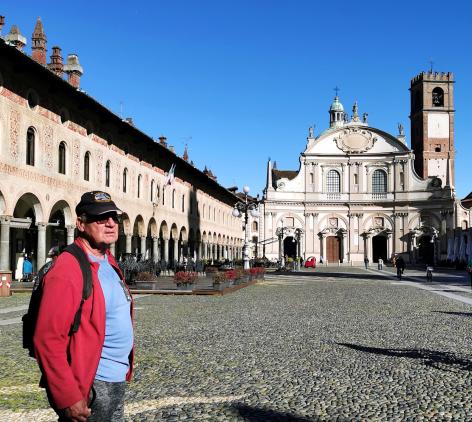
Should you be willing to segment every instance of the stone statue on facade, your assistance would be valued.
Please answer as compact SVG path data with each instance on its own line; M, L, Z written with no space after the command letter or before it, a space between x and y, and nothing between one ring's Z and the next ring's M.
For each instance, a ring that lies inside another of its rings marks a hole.
M399 135L403 136L404 134L404 127L401 122L400 124L399 122L398 127Z

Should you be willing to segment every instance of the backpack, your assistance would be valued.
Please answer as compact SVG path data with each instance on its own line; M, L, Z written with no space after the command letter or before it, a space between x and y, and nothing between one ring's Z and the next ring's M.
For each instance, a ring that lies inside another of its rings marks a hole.
M27 349L30 357L35 357L35 350L33 340L43 292L43 283L44 277L54 264L52 260L43 266L39 271L34 283L27 313L22 317L23 325L23 348ZM90 297L92 290L92 274L89 262L86 255L79 246L74 243L69 245L64 249L63 253L67 252L76 258L81 268L83 279L83 283L82 298L69 333L69 337L78 331L80 324L83 302Z

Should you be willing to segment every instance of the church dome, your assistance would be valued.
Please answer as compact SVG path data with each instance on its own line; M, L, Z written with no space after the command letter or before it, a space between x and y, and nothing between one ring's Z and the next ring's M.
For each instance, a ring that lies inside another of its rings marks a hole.
M340 98L336 95L330 107L330 111L333 111L344 112L344 108L342 104L340 103L339 99Z

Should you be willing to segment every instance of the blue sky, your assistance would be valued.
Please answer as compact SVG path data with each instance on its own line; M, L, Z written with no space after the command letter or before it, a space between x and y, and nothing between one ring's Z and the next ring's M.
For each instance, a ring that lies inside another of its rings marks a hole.
M61 2L53 0L42 2L25 0L1 4L0 13L6 16L5 35L15 23L28 40L27 51L32 47L30 39L37 17L41 15L48 41L48 57L53 46L60 45L64 54L77 53L85 72L80 85L85 91L117 114L133 118L136 126L154 138L164 134L180 156L187 143L190 157L198 168L209 167L223 186L248 184L253 194L261 192L265 185L267 159L276 160L279 169L298 169L300 152L304 151L309 125L316 125L315 135L328 126L328 108L334 96L334 87L339 85L341 101L349 113L354 101L358 100L360 113L368 112L370 125L396 135L398 121L404 124L409 144L409 85L411 77L428 68L432 59L436 71L451 71L455 73L456 189L459 197L465 197L472 189L468 168L472 153L472 129L468 123L472 110L472 70L470 21L472 8L468 1L317 1L245 0L89 1Z

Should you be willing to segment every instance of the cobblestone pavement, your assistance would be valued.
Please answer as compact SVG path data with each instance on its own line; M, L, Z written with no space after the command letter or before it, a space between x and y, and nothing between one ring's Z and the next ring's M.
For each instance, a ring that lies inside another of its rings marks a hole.
M126 418L135 421L351 421L463 421L472 420L472 355L471 351L472 307L467 303L437 294L433 290L423 290L421 282L399 282L375 271L358 268L323 269L291 275L269 275L266 281L224 297L186 296L143 296L136 300L136 342L137 349L135 378L127 393ZM53 420L42 391L37 388L38 371L35 364L21 348L21 324L0 325L0 420ZM0 299L0 310L24 305L28 300L28 294L16 294L12 298ZM13 319L25 311L0 312L0 319ZM470 298L469 293L455 288L459 297Z

